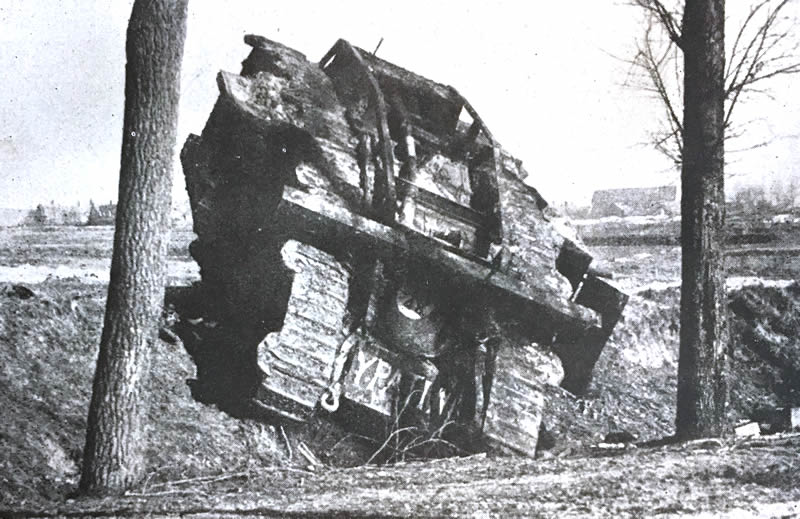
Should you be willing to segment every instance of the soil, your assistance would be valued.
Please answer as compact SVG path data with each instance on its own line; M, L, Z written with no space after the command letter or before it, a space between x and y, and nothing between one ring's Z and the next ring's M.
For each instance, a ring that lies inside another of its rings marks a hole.
M75 501L42 511L55 515L82 515L214 517L260 516L273 517L433 517L454 516L477 517L792 517L800 514L799 435L771 439L767 441L727 442L713 440L656 448L619 450L543 461L519 458L492 459L481 456L379 467L371 466L351 469L291 470L277 468L260 472L219 474L212 478L156 486L132 492L122 498Z
M634 294L617 329L599 359L589 391L580 397L552 387L537 459L476 456L387 466L361 465L379 447L323 422L293 429L237 419L194 400L185 381L195 373L191 358L179 344L155 343L151 385L151 435L147 452L149 471L145 481L121 498L69 500L77 482L91 381L104 306L105 274L112 236L111 229L55 228L46 230L0 229L0 275L0 301L0 406L5 411L0 430L0 515L228 516L515 516L601 517L680 516L783 517L800 515L800 440L797 435L772 435L745 441L736 438L667 446L660 441L673 433L679 296L675 254L625 247L600 249L600 255ZM764 407L800 406L800 381L792 363L800 344L800 288L790 280L797 274L776 276L756 261L752 279L741 275L731 285L732 330L730 422L745 421ZM183 266L192 264L186 252L191 232L175 233L170 255L172 283L184 285L198 278ZM621 445L606 444L609 433L637 438ZM302 442L321 461L316 465L300 454ZM37 268L37 277L16 277L26 265Z

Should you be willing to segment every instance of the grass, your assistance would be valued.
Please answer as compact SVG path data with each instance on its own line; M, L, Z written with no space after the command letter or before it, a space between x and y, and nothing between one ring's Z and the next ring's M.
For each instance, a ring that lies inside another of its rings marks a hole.
M44 226L40 227L17 227L0 229L0 266L16 266L25 264L38 265L50 265L62 263L66 260L106 259L110 258L113 244L114 226L79 227L61 226ZM194 238L193 231L185 229L174 229L172 233L172 238L168 253L170 258L188 259L188 245Z
M36 295L24 300L6 284L0 284L0 405L0 509L45 507L60 504L76 487L83 446L87 410L103 315L106 287L99 283L87 284L77 279L55 279L29 286ZM216 486L234 493L244 481L254 488L289 472L275 473L276 468L304 471L293 484L301 486L308 463L297 454L302 441L327 465L340 466L358 463L351 453L362 448L362 462L379 447L344 434L337 426L320 421L290 430L256 422L239 420L193 400L185 380L194 377L195 367L183 347L158 341L154 344L149 392L151 396L150 433L147 449L148 474L137 493L198 491ZM642 441L671 435L674 421L677 351L678 289L646 290L633 298L599 361L588 394L580 398L555 388L550 391L543 441L543 453L559 464L563 456L587 455L606 433L621 430L637 433ZM800 405L800 380L770 358L791 359L800 346L800 289L795 285L784 288L749 287L732 292L731 302L746 300L751 318L735 317L732 327L731 421L745 418L762 405ZM20 242L39 246L52 238L53 252L45 258L49 266L63 260L58 247L88 247L89 254L109 254L107 240L112 235L107 231L82 230L73 238L62 230L18 231L0 234L0 258L14 257ZM769 485L781 489L798 482L783 458L754 470L732 462L707 476L730 485ZM771 338L774 357L756 353L764 345L753 340ZM657 254L662 264L656 268L666 277L673 275L676 267ZM656 271L630 272L644 281ZM180 235L172 249L179 258L182 248ZM536 471L526 463L525 471Z
M70 280L59 280L31 286L36 296L21 300L5 286L0 286L0 364L4 365L0 378L0 404L4 415L0 428L0 507L61 500L75 489L82 452L87 412L104 308L105 286L86 285ZM271 426L233 419L211 407L193 401L184 380L193 376L194 368L187 353L180 347L157 341L154 345L148 393L152 398L149 418L150 428L147 448L148 484L286 463L285 448L279 441L279 432Z

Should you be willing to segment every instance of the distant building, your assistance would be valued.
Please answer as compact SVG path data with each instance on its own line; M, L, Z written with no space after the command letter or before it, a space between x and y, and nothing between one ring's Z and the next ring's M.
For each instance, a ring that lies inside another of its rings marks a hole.
M661 186L646 188L628 188L601 190L595 191L592 198L591 217L596 218L611 216L650 216L662 214L676 214L679 209L676 186Z
M88 217L85 224L91 226L110 225L114 225L117 205L111 201L108 204L96 205L91 200Z

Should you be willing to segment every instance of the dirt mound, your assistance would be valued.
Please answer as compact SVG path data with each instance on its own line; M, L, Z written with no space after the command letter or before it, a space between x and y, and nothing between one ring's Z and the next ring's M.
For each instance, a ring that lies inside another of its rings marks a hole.
M0 403L5 413L0 428L0 508L60 501L76 486L83 442L86 416L103 315L105 287L72 280L55 280L29 287L33 294L0 284ZM588 393L580 399L559 388L550 389L541 445L543 456L577 453L612 432L629 431L642 440L658 439L673 433L678 345L678 289L645 292L631 299L621 322L599 360ZM255 473L300 461L299 442L304 441L323 462L331 465L354 464L353 452L376 447L346 436L329 424L317 423L291 431L249 421L241 421L193 400L185 380L194 376L195 367L184 348L159 341L155 344L149 393L153 396L147 459L151 471L144 486L156 488L162 482L241 471ZM800 377L796 376L800 333L800 287L796 284L784 288L748 287L731 292L731 420L747 418L763 406L800 405Z
M34 295L23 299L8 285L0 285L0 394L0 406L4 414L0 426L0 507L60 499L75 489L85 435L86 418L107 290L103 286L82 284L74 280L60 280L29 286ZM149 394L153 395L150 416L151 429L147 452L150 482L204 475L255 465L281 464L287 456L279 431L262 424L238 421L192 400L185 382L194 372L194 366L183 348L158 341L154 346Z
M800 285L795 283L784 288L746 287L731 294L732 338L731 346L735 370L730 380L732 406L740 418L759 414L765 408L800 406Z
M545 417L546 432L553 453L571 452L592 442L601 441L609 433L625 431L635 434L640 441L654 440L674 434L679 338L679 312L680 292L678 287L661 290L647 290L631 298L621 321L598 361L588 393L581 399L559 389L552 389ZM729 415L731 423L756 418L767 408L800 406L800 286L796 283L785 287L750 286L730 291L729 298L731 339L729 353Z
M635 435L640 441L661 438L672 434L674 426L678 341L678 290L670 290L648 293L648 297L635 296L630 299L621 320L598 360L587 393L579 398L559 388L551 388L544 417L545 437L552 438L552 452L557 454L569 452L603 440L610 433L627 432Z

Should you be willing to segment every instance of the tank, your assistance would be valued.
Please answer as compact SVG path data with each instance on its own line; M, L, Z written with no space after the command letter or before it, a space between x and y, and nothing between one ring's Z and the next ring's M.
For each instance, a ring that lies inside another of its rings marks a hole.
M316 417L338 421L361 434L383 439L413 427L438 432L467 450L495 447L530 455L535 453L544 402L544 385L559 385L578 394L588 385L595 362L619 319L628 297L592 268L592 256L576 238L562 235L561 219L529 182L523 165L498 144L476 110L454 89L415 74L339 39L317 64L291 48L251 34L244 39L251 48L239 74L220 72L217 79L220 94L201 135L189 135L181 155L197 238L189 249L202 270L197 318L183 321L180 334L197 363L197 378L191 381L194 397L240 415L271 421L301 423Z

